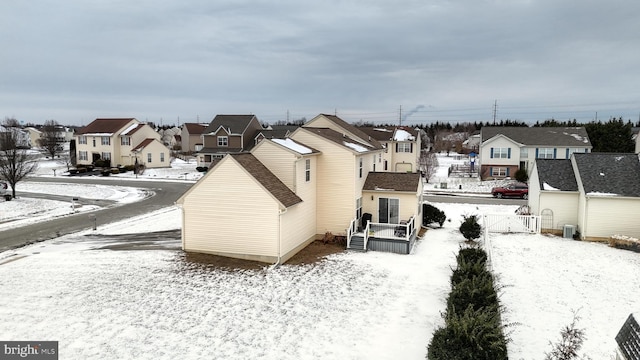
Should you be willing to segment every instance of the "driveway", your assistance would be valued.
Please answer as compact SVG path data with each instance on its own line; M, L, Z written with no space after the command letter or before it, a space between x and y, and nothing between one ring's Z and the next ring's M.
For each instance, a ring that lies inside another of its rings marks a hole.
M92 184L127 186L148 189L153 195L141 201L117 206L110 204L100 210L57 218L21 227L0 231L0 252L28 244L51 239L68 234L90 229L94 226L89 214L95 215L97 226L133 217L173 205L178 198L193 185L193 183L162 181L147 181L106 179L82 177L61 177L59 178L34 178L26 181ZM27 197L45 197L59 201L59 197L25 193L20 192L18 184L17 195ZM95 200L80 199L80 202L90 202ZM104 200L101 205L105 205Z

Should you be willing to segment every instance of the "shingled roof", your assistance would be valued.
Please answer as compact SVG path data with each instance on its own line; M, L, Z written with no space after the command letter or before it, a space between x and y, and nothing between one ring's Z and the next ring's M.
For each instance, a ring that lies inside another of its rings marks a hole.
M398 130L403 130L407 132L415 138L419 136L418 131L412 128L404 126L379 126L377 127L357 127L362 131L368 135L379 141L393 141L395 135Z
M578 187L577 183L571 162L569 159L536 159L536 166L541 190L550 190L549 187L562 191L578 191Z
M190 135L196 135L204 133L204 131L208 126L208 125L197 123L185 123L184 126L187 130Z
M344 134L328 128L323 128L303 127L304 130L311 132L342 146L349 149L360 153L382 149L382 145L376 141L377 146L369 145L368 146L361 143L361 141L352 138Z
M318 116L322 116L329 120L335 124L339 127L349 132L359 139L358 143L359 142L363 142L367 143L371 147L377 149L383 149L382 145L373 137L372 137L355 126L350 124L345 121L334 115L325 114L321 114ZM310 128L305 125L302 127Z
M420 173L415 173L401 172L396 173L388 172L369 172L362 190L377 191L391 191L410 192L414 193L418 191L418 187L420 183Z
M302 200L256 158L251 153L245 153L241 154L229 154L235 160L253 177L281 203L286 207L289 207L298 203L302 202Z
M506 127L484 126L481 130L481 141L484 142L496 136L501 134L520 144L531 146L558 146L585 147L592 147L587 133L585 127Z
M86 126L77 131L77 135L92 134L112 134L116 132L121 129L135 118L99 118L96 119Z
M640 163L637 154L629 153L573 153L578 170L578 176L580 177L584 190L587 195L604 194L633 197L640 197Z
M217 131L221 126L227 130L228 130L230 134L242 134L248 126L252 119L255 118L255 115L216 115L209 125L206 128L203 133L208 134Z

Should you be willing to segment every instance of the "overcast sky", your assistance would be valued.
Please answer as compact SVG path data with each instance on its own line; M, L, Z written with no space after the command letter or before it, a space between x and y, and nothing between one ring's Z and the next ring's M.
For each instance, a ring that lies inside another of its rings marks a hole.
M638 121L640 117L640 0L495 0L307 1L127 0L1 1L0 7L0 116L39 124L50 118L67 125L85 125L97 117L133 117L158 123L208 122L217 114L255 114L263 122L312 117L320 113L334 113L350 122L361 120L382 123L397 123L402 115L405 124L428 123L438 121L492 121L496 101L496 118L532 121L549 119L586 121L616 117Z

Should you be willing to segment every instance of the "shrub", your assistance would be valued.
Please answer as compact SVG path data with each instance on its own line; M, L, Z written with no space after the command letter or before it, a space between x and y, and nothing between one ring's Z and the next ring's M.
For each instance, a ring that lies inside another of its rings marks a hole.
M107 160L99 159L95 161L94 164L97 167L110 167L110 160Z
M432 223L438 223L441 228L443 224L446 220L446 216L445 213L434 206L429 204L423 204L423 224L428 225Z
M451 314L470 307L474 310L479 310L484 309L488 311L497 311L494 310L498 303L498 298L497 293L494 287L494 283L492 275L485 271L483 274L462 279L456 284L452 285L452 289L447 299L447 313Z
M436 330L429 345L427 358L432 360L507 360L507 342L504 335L499 312L493 311L474 310L470 307L458 314L454 314L446 317L446 325Z
M119 174L120 172L118 168L111 168L110 170L111 174Z
M135 169L135 165L127 165L123 168L127 171L133 171Z
M459 265L463 262L470 262L474 263L477 262L481 262L485 264L487 260L487 253L483 249L476 247L469 247L460 249L458 254L456 258Z
M464 220L460 226L459 230L465 238L469 241L475 240L480 237L481 233L481 227L477 221L477 215L463 215Z
M526 183L528 180L528 175L526 170L524 169L519 169L515 172L514 176L516 180L516 181Z
M555 344L550 343L552 346L552 351L549 353L545 353L545 360L563 360L580 359L584 358L579 355L579 351L581 348L583 343L586 338L584 329L577 328L577 323L580 319L580 318L575 311L572 323L561 330L561 338L559 342Z
M477 261L463 261L458 264L457 268L452 271L451 281L452 287L464 280L474 277L480 276L487 272L485 265L485 262Z

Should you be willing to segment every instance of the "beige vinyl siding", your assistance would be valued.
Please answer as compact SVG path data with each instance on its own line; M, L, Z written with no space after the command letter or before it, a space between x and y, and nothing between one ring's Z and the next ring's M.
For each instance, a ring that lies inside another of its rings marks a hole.
M610 197L586 196L586 227L581 230L582 234L588 239L608 238L613 235L622 235L640 238L640 229L637 218L640 211L640 198L622 197Z
M537 166L534 166L530 174L529 182L528 203L527 205L530 207L531 214L540 215L540 200L541 192L539 177L538 173Z
M558 230L562 230L565 225L572 225L576 226L578 223L578 214L577 212L579 200L579 192L557 191L540 191L539 207L539 211L533 213L537 215L541 215L541 212L546 209L551 209L553 213L553 221L551 229Z
M147 168L161 168L170 166L170 151L164 144L157 140L154 140L143 149L140 154L142 158L138 160L143 162ZM147 154L152 152L152 163L147 163ZM164 152L164 162L159 161L161 160L160 154Z
M230 257L234 254L277 257L277 250L279 205L273 197L265 190L230 157L225 157L216 168L201 180L183 200L184 223L183 228L183 250L225 254Z
M263 140L250 152L290 189L295 192L295 174L294 170L296 158L295 154L268 140Z
M358 171L354 153L343 147L300 128L291 137L297 141L320 151L322 155L317 157L316 185L317 193L317 213L316 234L320 236L327 232L335 234L344 233L348 227L350 222L355 216L355 203L357 198L355 185L358 180L354 178ZM367 170L365 162L364 167L365 174ZM358 190L363 187L361 184Z
M411 216L415 216L417 211L418 195L414 193L384 192L379 192L363 191L363 213L368 213L372 214L372 222L379 222L378 202L379 198L390 198L399 199L399 221L408 220Z
M356 142L361 142L360 137L341 127L332 121L328 119L322 115L318 115L318 116L311 120L303 126L307 127L318 128L328 128L340 133L346 134ZM369 145L366 142L365 145ZM365 138L361 140L366 140Z

